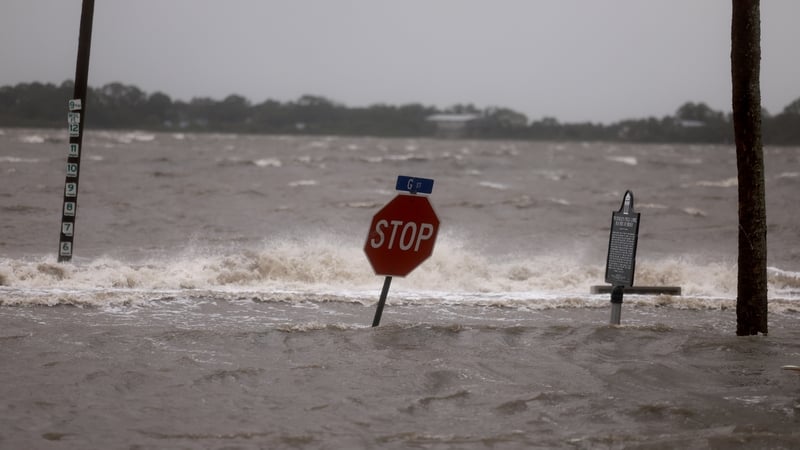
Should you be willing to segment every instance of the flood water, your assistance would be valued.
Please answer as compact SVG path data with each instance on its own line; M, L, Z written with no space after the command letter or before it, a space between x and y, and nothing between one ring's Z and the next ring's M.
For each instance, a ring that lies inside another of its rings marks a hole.
M715 146L265 136L88 131L84 141L73 261L56 263L67 147L65 131L4 129L0 139L0 448L788 448L800 447L800 375L781 367L800 364L800 222L796 206L800 185L800 147L766 147L769 257L770 334L756 337L735 337L737 211L735 148ZM431 201L442 223L432 257L406 278L394 278L379 328L370 327L384 277L375 275L363 252L371 217L394 196L395 177L401 174L435 179ZM621 326L609 326L609 296L590 293L590 286L603 284L610 220L629 188L641 217L635 285L681 286L683 295L625 295Z

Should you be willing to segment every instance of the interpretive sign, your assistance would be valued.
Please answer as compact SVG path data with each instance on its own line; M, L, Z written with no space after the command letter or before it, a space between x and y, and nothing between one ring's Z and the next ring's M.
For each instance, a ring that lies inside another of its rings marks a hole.
M608 249L605 278L606 282L616 286L629 287L633 285L635 269L635 261L638 239L638 234L640 219L640 214L633 211L634 201L632 192L626 190L621 208L617 212L613 212Z

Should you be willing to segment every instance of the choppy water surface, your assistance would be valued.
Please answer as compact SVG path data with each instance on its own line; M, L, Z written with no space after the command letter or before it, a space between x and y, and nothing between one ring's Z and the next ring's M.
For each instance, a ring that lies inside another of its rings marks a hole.
M711 146L459 141L89 132L84 142L74 261L68 264L55 263L66 156L66 135L60 130L1 130L0 135L0 414L1 448L677 448L797 448L800 444L800 376L780 367L800 363L800 251L796 202L800 181L800 148L766 148L770 269L770 336L735 338L736 171L733 147ZM399 173L436 179L432 201L442 223L434 255L409 277L394 280L380 328L369 328L383 279L373 274L362 250L371 216L393 196L394 179ZM621 327L609 327L608 296L589 294L589 286L602 283L611 211L618 209L624 190L632 189L641 218L636 285L681 285L682 296L625 296Z

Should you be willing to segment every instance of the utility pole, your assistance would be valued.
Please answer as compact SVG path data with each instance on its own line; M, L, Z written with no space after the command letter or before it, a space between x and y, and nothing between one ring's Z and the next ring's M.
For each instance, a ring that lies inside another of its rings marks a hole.
M63 198L61 226L58 256L58 262L67 262L71 260L74 248L75 224L77 212L77 203L83 135L85 117L89 63L94 5L94 0L83 0L79 36L79 40L73 98L69 100L67 117L69 130L69 144L67 161L65 186Z

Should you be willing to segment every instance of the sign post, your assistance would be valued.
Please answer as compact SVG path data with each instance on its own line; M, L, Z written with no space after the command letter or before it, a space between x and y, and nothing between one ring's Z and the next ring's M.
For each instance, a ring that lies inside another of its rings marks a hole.
M625 194L620 209L612 214L612 218L606 266L605 281L613 286L611 297L612 310L610 324L619 325L623 298L624 288L633 286L635 267L635 260L638 241L638 232L640 220L640 213L633 212L634 198L632 192L628 190Z
M69 100L67 118L69 134L69 143L66 168L65 188L63 195L62 214L58 256L58 262L68 262L72 259L76 215L83 132L85 120L85 114L89 64L94 4L94 0L83 0L79 36L79 41L73 99Z
M376 274L386 276L372 326L377 327L380 323L382 313L393 276L406 276L431 255L438 231L439 220L427 197L415 194L432 192L433 180L429 179L398 176L396 190L409 192L410 194L399 194L373 216L364 249L366 255Z

